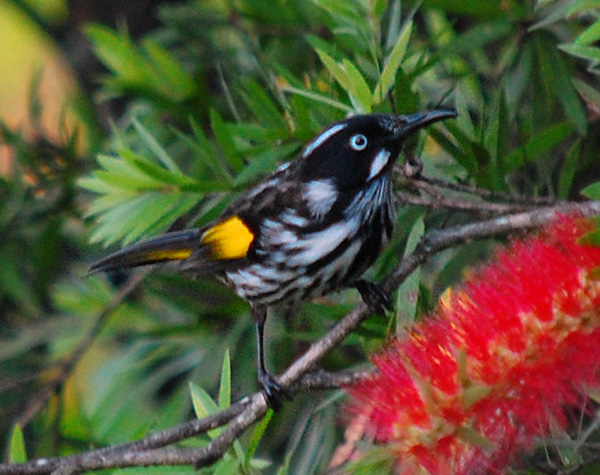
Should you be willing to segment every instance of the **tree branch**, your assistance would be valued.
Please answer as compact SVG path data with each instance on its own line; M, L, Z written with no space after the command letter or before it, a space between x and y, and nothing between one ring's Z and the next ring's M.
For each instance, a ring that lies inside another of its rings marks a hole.
M186 465L205 466L215 462L248 427L264 416L267 411L266 402L262 393L256 393L235 403L225 410L203 419L190 421L170 429L155 433L136 441L70 456L34 460L23 464L0 464L0 474L43 474L68 475L88 471L119 467L162 465ZM600 214L600 202L587 202L576 204L564 204L511 215L503 216L479 222L431 232L422 239L415 251L402 260L384 280L383 285L386 291L393 291L415 269L437 253L470 240L488 238L512 232L527 230L544 225L560 214L577 213L585 217ZM336 324L320 339L315 342L277 378L283 388L293 393L306 389L333 388L342 386L366 375L365 371L339 373L311 372L326 353L342 342L369 314L366 306L361 303ZM164 447L226 424L224 431L203 448L166 448Z

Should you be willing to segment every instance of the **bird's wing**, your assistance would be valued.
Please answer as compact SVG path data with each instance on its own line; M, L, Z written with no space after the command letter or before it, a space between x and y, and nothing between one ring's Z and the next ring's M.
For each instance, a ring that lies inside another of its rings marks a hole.
M183 261L182 270L196 274L216 273L242 265L260 244L261 223L266 219L275 219L285 207L293 206L295 200L296 188L295 180L288 179L288 172L281 171L276 173L255 187L244 193L229 206L222 216L205 227L167 233L127 247L100 260L90 267L90 272L99 272L153 264L168 261Z

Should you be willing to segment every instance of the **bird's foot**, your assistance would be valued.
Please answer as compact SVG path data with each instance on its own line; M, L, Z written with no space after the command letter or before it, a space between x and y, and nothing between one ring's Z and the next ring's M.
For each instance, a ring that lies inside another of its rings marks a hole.
M360 279L355 286L359 292L363 301L373 313L380 315L385 315L385 310L392 311L393 309L393 304L390 295L377 284L368 280Z
M260 372L258 378L259 382L262 387L265 397L268 406L276 412L280 411L282 407L282 399L291 399L291 394L283 388L281 386L269 372Z

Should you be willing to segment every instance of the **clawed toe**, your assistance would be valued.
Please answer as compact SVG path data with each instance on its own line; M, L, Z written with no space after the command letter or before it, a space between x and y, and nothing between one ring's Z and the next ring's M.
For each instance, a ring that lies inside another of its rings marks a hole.
M283 399L291 399L291 396L267 371L263 373L259 374L259 382L263 389L267 405L276 412L281 411Z
M372 312L381 315L385 315L385 311L393 311L393 304L390 295L386 292L377 284L373 282L361 279L355 285L360 294L362 299Z

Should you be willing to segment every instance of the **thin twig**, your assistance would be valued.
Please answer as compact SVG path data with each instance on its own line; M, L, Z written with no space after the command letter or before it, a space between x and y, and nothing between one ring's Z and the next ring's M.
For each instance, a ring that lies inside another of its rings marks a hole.
M484 212L488 213L497 214L515 213L524 211L528 208L523 205L488 202L476 202L464 200L448 199L440 196L430 199L404 192L397 192L396 197L399 203L419 206L423 206L429 209L447 209L480 213Z
M441 179L422 176L411 178L412 182L424 183L453 191L470 194L495 201L499 200L517 204L521 204L529 206L552 206L556 204L557 200L551 197L534 197L521 195L510 193L506 193L480 188L474 186L448 181Z

